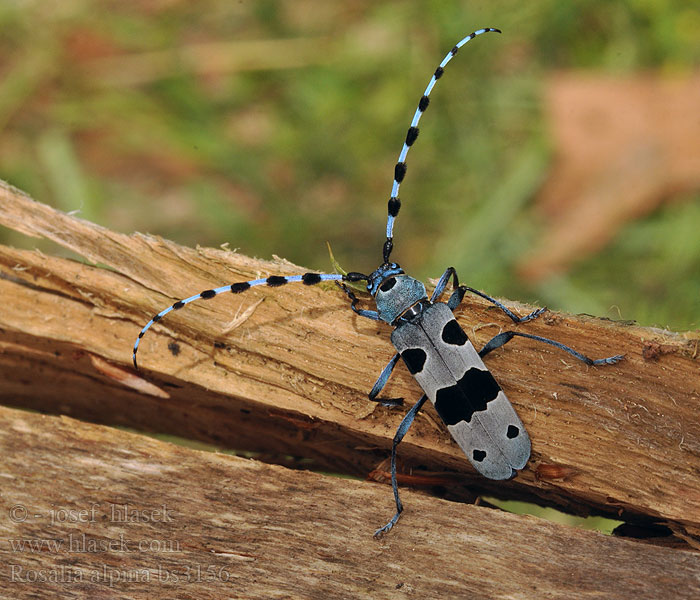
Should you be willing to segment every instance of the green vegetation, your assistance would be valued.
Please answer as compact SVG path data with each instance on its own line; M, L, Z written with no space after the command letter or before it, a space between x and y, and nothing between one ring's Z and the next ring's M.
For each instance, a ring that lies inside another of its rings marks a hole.
M226 242L247 254L268 257L274 253L306 267L328 270L327 240L344 268L371 271L380 257L386 205L394 164L416 103L438 61L460 36L482 26L499 26L505 34L483 36L464 49L441 81L422 124L420 139L409 156L409 172L402 190L404 209L397 224L395 258L418 277L437 277L452 263L466 283L494 294L550 306L680 329L700 327L700 195L693 191L624 226L609 244L557 276L536 285L518 278L514 263L530 249L546 227L532 205L556 158L542 104L543 83L552 71L581 69L617 77L646 71L683 76L697 69L700 58L700 13L683 0L493 2L407 1L335 3L320 0L167 2L162 5L68 0L58 3L4 3L0 9L0 176L41 200L118 230L154 232L184 244L220 245ZM6 243L35 246L35 242L1 232Z

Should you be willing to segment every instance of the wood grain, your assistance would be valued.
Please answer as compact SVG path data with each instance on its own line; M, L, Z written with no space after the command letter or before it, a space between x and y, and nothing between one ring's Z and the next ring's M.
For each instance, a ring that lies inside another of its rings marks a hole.
M693 599L700 595L700 554L632 542L491 509L442 501L409 491L404 493L408 509L394 533L378 542L370 534L391 506L385 486L297 471L225 455L200 452L110 428L61 417L42 416L0 407L0 450L3 457L0 538L2 591L14 598L256 598L468 598Z
M355 317L334 285L255 289L243 296L224 295L169 315L143 338L140 358L143 374L130 369L131 347L139 330L152 315L176 300L209 288L262 275L299 273L305 270L282 260L262 261L224 250L184 248L153 236L119 234L52 209L5 185L0 190L0 223L28 235L50 239L101 266L0 246L0 378L1 403L107 424L178 435L233 448L310 458L328 470L364 476L385 459L403 411L376 407L365 395L394 351L388 340L390 327ZM700 395L698 332L679 334L580 316L550 313L517 329L557 339L597 358L623 352L627 359L618 365L590 368L549 347L519 338L489 356L487 362L523 420L533 441L533 456L527 468L513 481L495 484L477 476L430 408L420 417L400 448L403 467L450 473L456 484L449 495L466 497L475 492L536 501L581 514L608 514L638 524L667 523L691 542L700 525L700 425L697 418ZM467 298L457 316L477 347L510 325L501 313L477 298ZM385 393L405 397L409 405L419 397L419 388L402 367L398 367ZM264 298L247 320L228 333L224 333L235 316ZM508 303L523 312L531 308ZM539 476L559 472L563 477Z

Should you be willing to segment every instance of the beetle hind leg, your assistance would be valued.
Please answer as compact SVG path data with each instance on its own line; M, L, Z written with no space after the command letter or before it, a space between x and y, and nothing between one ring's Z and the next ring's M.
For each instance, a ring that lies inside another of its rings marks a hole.
M395 525L403 511L403 506L400 500L398 489L396 470L397 447L404 437L414 420L416 415L427 400L427 395L423 395L406 414L402 420L393 439L391 461L391 477L392 485L397 511L393 517L382 527L376 530L374 534L374 538L379 538L390 530Z

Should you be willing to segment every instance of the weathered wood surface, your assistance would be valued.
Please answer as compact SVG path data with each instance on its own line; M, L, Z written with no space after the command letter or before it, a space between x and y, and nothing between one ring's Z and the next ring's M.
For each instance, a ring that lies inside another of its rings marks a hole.
M0 187L0 223L31 236L48 238L109 269L0 246L0 378L0 402L100 422L174 434L236 448L308 457L333 470L366 476L386 455L402 412L378 407L366 400L366 393L393 352L388 339L389 327L356 317L348 309L346 298L331 285L311 287L292 285L276 290L256 288L244 296L224 295L166 316L143 340L139 357L145 380L133 375L130 365L132 343L142 325L161 308L201 290L266 274L289 274L304 270L283 261L264 262L222 250L184 248L152 236L118 234L35 202L8 186ZM536 322L518 326L521 330L558 339L596 358L622 352L627 360L617 365L592 369L547 346L519 339L489 356L488 364L517 409L533 440L533 457L528 467L513 481L495 484L476 476L431 409L420 416L401 448L401 464L454 473L473 490L514 498L535 499L579 513L597 512L639 522L668 521L679 533L694 535L700 526L700 369L697 332L681 334L550 312ZM506 318L481 300L468 297L458 312L458 319L478 346L500 330L512 328ZM418 386L400 366L386 389L389 396L405 396L409 404L419 397ZM233 317L264 298L248 319L226 334ZM565 480L546 478L564 467L568 469ZM369 270L375 265L352 265L352 269ZM146 379L158 389L145 388Z
M386 486L290 470L225 455L200 452L110 428L61 417L43 416L0 407L1 494L0 543L2 598L198 598L455 598L484 599L519 598L696 599L700 594L700 554L638 543L481 507L443 501L409 491L403 492L408 508L399 527L382 541L375 541L370 534L390 508Z

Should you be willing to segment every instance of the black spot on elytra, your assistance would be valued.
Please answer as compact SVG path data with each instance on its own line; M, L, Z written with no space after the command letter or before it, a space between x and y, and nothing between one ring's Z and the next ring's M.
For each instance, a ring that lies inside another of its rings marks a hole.
M482 450L475 449L474 451L473 449L473 460L477 462L481 462L485 459L486 455L486 452Z
M462 346L468 341L467 336L454 318L445 324L442 331L442 339L446 344Z
M419 348L412 348L406 350L401 353L401 356L408 368L410 373L414 375L421 372L423 369L427 356L426 352Z
M455 425L461 421L470 422L473 414L478 411L486 411L488 402L495 399L500 389L492 374L487 370L470 368L456 384L438 390L436 394L435 408L446 425Z
M507 429L507 430L506 434L509 439L513 439L517 437L520 433L520 429L516 426L512 425L509 425Z

